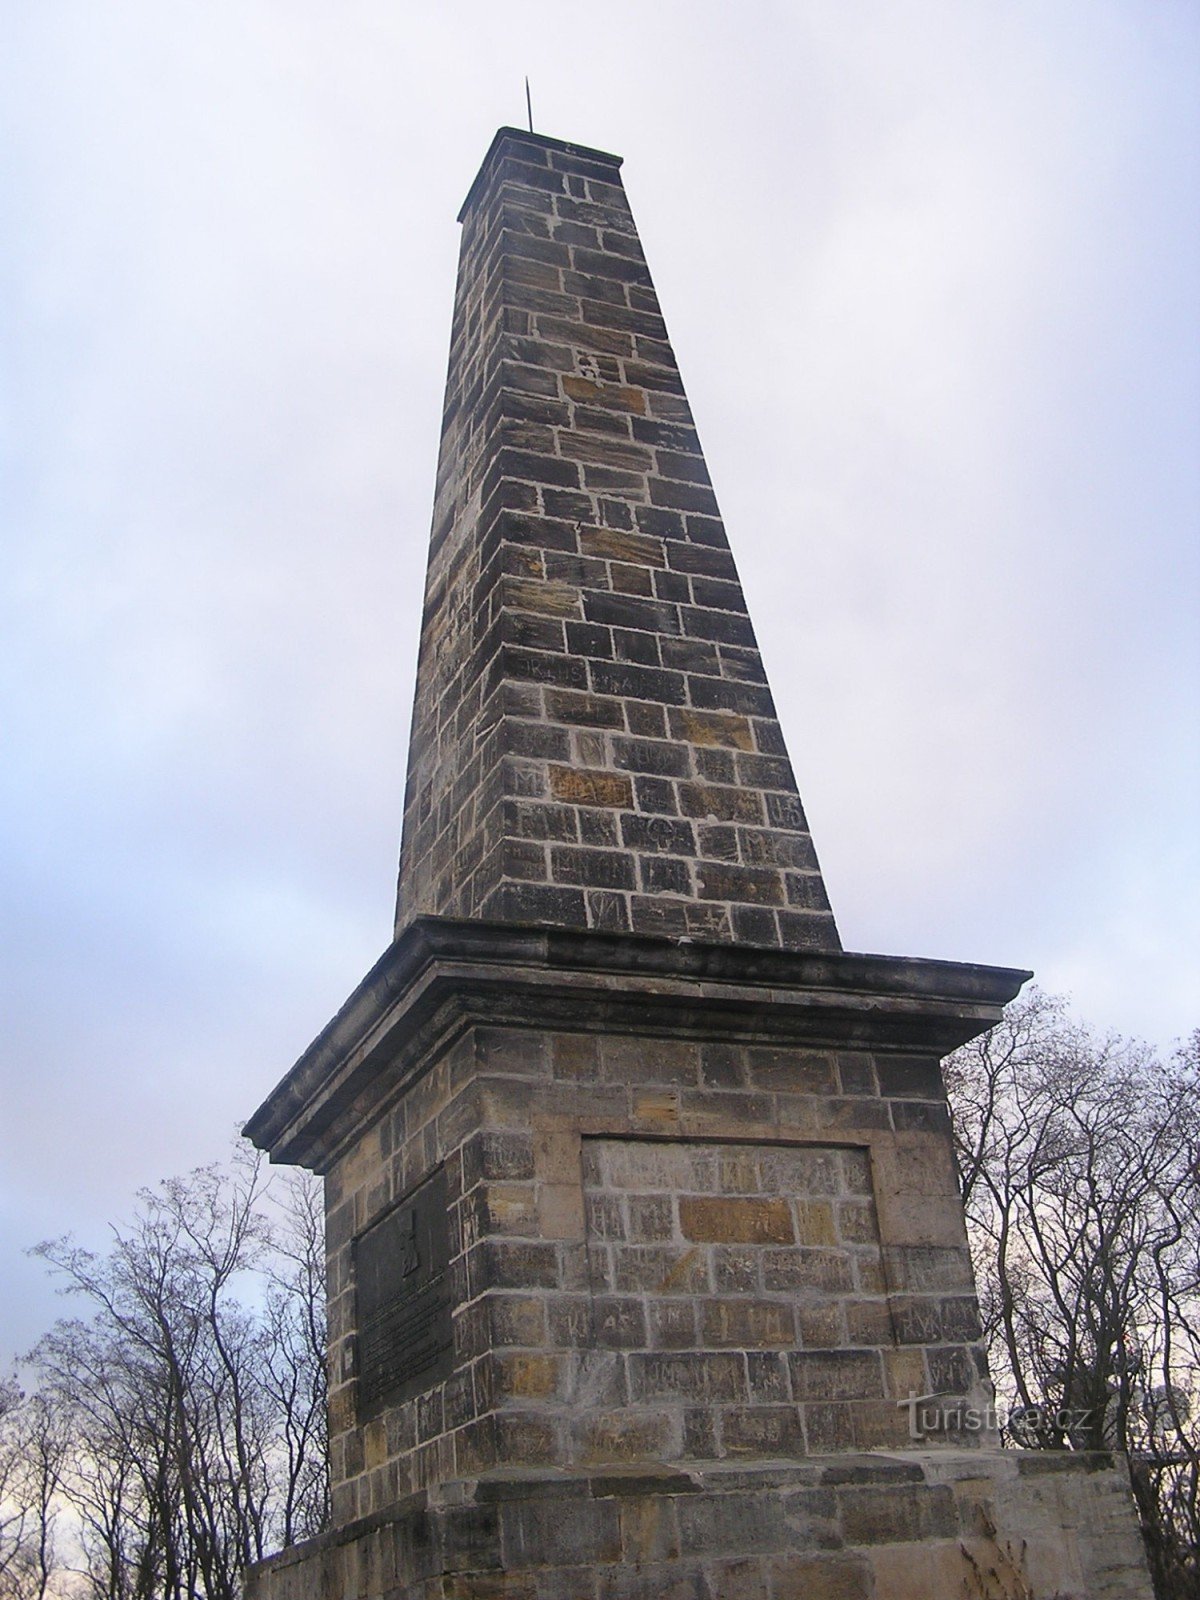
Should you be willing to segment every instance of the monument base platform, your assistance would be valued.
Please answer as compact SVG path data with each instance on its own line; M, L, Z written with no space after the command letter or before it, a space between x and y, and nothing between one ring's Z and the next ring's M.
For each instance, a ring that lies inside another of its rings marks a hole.
M690 1466L535 1472L508 1471L443 1485L436 1495L412 1495L388 1512L354 1522L257 1565L248 1576L246 1600L965 1600L1150 1600L1152 1592L1122 1460L1105 1454L933 1450Z

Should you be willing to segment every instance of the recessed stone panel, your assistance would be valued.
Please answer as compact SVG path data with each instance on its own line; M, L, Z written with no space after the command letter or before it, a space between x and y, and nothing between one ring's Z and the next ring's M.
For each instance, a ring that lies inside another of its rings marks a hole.
M712 1373L702 1358L709 1351L843 1351L893 1342L866 1150L828 1146L587 1137L582 1154L595 1340L602 1348L695 1351L697 1398ZM867 1368L855 1357L842 1366L848 1382ZM862 1396L880 1393L874 1377Z

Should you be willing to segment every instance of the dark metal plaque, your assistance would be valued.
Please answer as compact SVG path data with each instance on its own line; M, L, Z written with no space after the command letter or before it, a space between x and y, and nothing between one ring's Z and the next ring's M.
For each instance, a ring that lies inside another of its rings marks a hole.
M448 1276L449 1236L444 1169L438 1168L425 1182L356 1239L354 1250L358 1344L357 1407L360 1417L419 1393L450 1372L453 1340Z

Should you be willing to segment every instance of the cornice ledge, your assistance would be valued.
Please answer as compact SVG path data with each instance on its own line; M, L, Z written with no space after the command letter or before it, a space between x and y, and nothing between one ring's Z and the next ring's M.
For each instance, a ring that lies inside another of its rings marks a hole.
M419 917L393 943L245 1126L246 1136L275 1159L316 1166L348 1116L357 1124L421 1070L423 1062L472 1023L715 1038L922 1050L944 1053L992 1026L1031 973L1023 970L921 959L825 951L801 952L668 941L637 936Z

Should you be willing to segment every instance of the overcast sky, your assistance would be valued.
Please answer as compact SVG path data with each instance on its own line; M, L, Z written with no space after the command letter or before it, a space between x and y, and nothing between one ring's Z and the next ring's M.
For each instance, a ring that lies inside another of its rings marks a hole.
M0 1359L29 1343L56 1309L27 1245L69 1228L96 1243L139 1185L214 1158L389 941L405 753L462 199L497 125L522 121L528 71L538 130L624 154L626 184L693 404L847 948L1029 966L1085 1018L1163 1046L1200 1023L1197 832L1200 359L1200 12L1192 0L800 0L790 4L406 4L401 0L0 0L0 528L3 1097L0 1107Z

